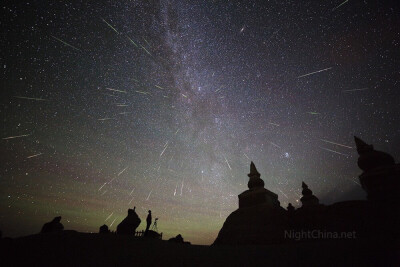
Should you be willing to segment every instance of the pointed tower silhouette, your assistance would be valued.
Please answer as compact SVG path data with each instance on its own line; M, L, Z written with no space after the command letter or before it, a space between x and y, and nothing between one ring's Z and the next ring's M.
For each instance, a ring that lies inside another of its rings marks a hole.
M259 177L261 176L259 172L258 172L254 163L252 162L251 161L250 168L250 172L248 175L249 179L248 186L249 189L253 189L259 187L264 187L264 181Z
M251 161L250 168L250 172L248 175L249 179L248 184L249 191L248 189L239 195L239 209L242 208L260 205L266 205L272 208L281 206L278 200L278 195L264 188L264 181L260 178L260 174L257 170L255 164Z
M231 245L236 245L245 244L249 245L262 244L270 244L280 242L284 239L284 230L288 220L287 211L281 207L278 199L278 195L264 188L264 181L259 177L261 176L253 162L251 161L248 185L248 190L247 190L238 195L239 201L239 208L228 216L214 243L216 245L224 244Z
M307 207L319 205L319 200L308 187L303 181L302 184L302 193L303 197L300 199L302 203L302 207Z

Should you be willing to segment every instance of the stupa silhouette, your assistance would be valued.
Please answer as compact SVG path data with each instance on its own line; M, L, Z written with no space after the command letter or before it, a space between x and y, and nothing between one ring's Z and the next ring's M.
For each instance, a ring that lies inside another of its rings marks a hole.
M250 165L248 189L239 195L239 208L228 216L213 245L246 245L279 243L296 241L287 234L293 232L316 231L320 233L354 233L353 238L363 238L368 240L383 239L391 240L400 236L400 212L399 208L400 200L400 164L396 164L392 156L386 153L374 150L373 146L367 144L356 136L355 141L359 155L358 165L363 171L359 178L362 187L367 193L367 200L358 200L338 202L331 205L320 204L318 199L304 181L302 187L301 208L295 209L290 203L287 210L281 207L278 199L278 195L264 188L264 182L252 161ZM310 238L306 236L305 241L310 241L320 240L317 238Z

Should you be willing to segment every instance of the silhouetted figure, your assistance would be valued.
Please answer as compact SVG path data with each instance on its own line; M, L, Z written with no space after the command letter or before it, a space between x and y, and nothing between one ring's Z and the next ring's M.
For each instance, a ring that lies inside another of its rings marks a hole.
M61 220L61 216L57 216L59 217L56 217L50 222L44 224L41 230L41 234L42 233L60 232L63 231L64 227L60 222Z
M146 219L147 226L146 227L145 234L146 236L148 232L152 222L152 218L151 211L150 209L148 212L148 215Z
M128 209L128 214L126 218L117 226L117 234L128 235L135 235L136 228L140 225L141 221L139 217L135 211L135 207L134 209Z
M110 233L110 231L107 225L106 226L105 224L101 226L99 230L99 233L102 234L106 234Z

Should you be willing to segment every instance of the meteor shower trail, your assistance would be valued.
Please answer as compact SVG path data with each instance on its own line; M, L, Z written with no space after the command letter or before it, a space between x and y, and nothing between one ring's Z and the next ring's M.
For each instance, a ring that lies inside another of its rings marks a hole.
M298 78L300 78L316 74L322 72L332 69L332 67L330 67L328 68L316 71L302 75L297 77Z

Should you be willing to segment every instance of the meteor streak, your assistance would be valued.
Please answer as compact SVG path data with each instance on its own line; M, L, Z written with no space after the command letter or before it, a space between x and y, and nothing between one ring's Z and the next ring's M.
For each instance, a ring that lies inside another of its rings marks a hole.
M102 118L97 120L102 121L111 120L115 118L113 118Z
M56 37L51 35L51 37L67 46L71 47L72 48L81 52L83 51L71 45L60 39Z
M17 96L13 96L16 98L22 99L26 99L40 101L48 101L48 100L40 98L33 98L29 97Z
M301 78L304 77L318 73L332 69L332 67L330 67L325 69L324 69L313 72L303 75L297 77L297 78Z
M244 153L243 153L246 158L250 160L250 158Z
M223 86L220 87L220 88L215 91L215 93L219 92L222 88Z
M228 161L225 156L224 154L224 158L230 170L232 170L232 169Z
M276 126L280 126L280 125L275 123L269 122L269 124Z
M156 87L163 90L164 88L158 85L155 85L155 87Z
M114 91L124 93L128 93L125 91L111 88L104 88L111 91Z
M278 188L277 190L280 191L288 200L288 197L283 191Z
M149 92L139 91L135 91L136 93L145 94L145 95L150 94Z
M151 190L146 199L146 201L149 200L149 196L150 197L153 190Z
M168 140L164 146L164 148L160 155L160 157L161 157L167 148L168 146L168 142L169 142Z
M102 18L101 18L103 21L104 22L115 32L118 34L120 33L111 25L105 20Z
M13 139L17 138L30 136L32 134L26 134L24 135L14 136L2 138L4 140Z
M323 139L319 139L324 142L329 143L340 146L345 147L351 149L352 149L352 147L345 145L341 144L326 140Z
M119 172L117 176L119 176L124 172L125 172L126 169L128 169L128 166L125 168L120 172Z
M334 11L339 8L343 5L349 1L347 0L346 0L339 5L332 9L332 11Z
M131 196L135 189L136 188L133 188L129 195L130 196Z
M111 218L112 214L113 216L113 211L105 220L106 221Z
M144 41L145 41L148 46L150 46L149 42L143 37L142 37Z
M307 112L308 114L315 115L319 115L321 113L315 112Z
M182 196L183 189L184 183L184 178L182 181L180 193L180 196Z
M32 155L27 157L27 159L36 157L41 155L44 153L37 153L39 154Z
M131 39L131 38L127 36L127 37L131 43L137 47L139 46Z
M330 152L334 153L348 157L350 155L345 154L332 150L326 148L320 147L320 148Z
M110 227L111 227L117 218L115 218L110 225Z
M361 88L357 89L344 90L341 92L347 92L362 91L370 89L368 88Z
M269 143L278 148L282 148L280 146L272 142Z
M107 183L110 184L118 177L114 177Z
M152 55L151 54L144 46L140 45L142 49L144 49L146 53L150 55L151 57Z
M104 183L98 190L99 191L108 183Z

